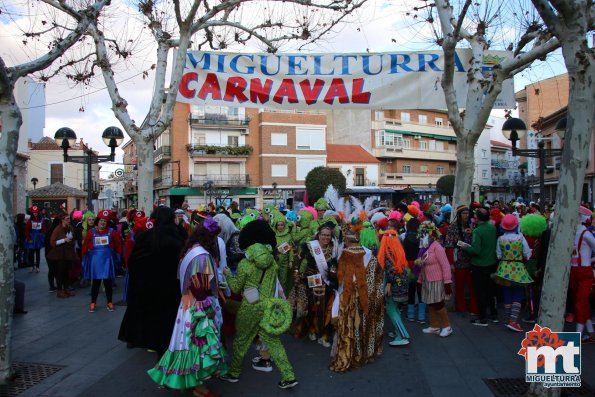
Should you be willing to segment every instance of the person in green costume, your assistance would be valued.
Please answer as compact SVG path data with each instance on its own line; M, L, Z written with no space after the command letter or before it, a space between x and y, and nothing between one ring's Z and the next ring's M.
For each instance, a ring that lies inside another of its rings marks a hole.
M293 231L292 236L296 246L300 246L304 243L311 240L312 236L315 234L318 229L311 229L314 225L314 217L313 212L305 208L312 208L310 207L306 207L298 212L297 221L296 223L297 227Z
M277 289L277 273L278 267L271 246L260 243L245 245L251 243L253 239L258 238L256 229L265 230L270 228L264 220L258 220L250 223L240 234L240 247L245 250L246 258L241 261L238 266L237 274L234 276L228 268L224 270L229 287L235 292L244 294L236 319L237 331L233 346L233 353L229 372L220 379L233 383L238 382L241 373L243 360L254 339L258 336L266 346L270 355L274 360L281 374L280 389L292 388L298 384L284 348L279 337L266 332L260 325L264 315L264 309L267 299L273 298ZM251 288L258 288L258 302L250 303L243 292Z
M340 230L341 230L337 221L333 216L327 215L325 217L325 214L329 208L328 207L328 201L324 198L320 198L315 202L314 207L317 213L317 218L313 220L313 224L312 229L317 231L324 223L330 222L334 224L335 236L337 238L339 238Z
M225 351L220 339L220 329L222 321L221 310L218 299L218 285L216 264L213 258L217 253L217 235L220 231L215 221L208 216L203 223L197 225L185 248L185 255L179 266L180 285L182 296L168 349L153 369L148 371L149 375L157 384L180 390L193 388L193 397L204 397L215 396L202 383L210 377L226 372Z
M280 211L273 209L269 215L269 223L275 232L277 244L276 246L278 253L277 261L279 266L278 277L286 296L290 296L289 295L293 286L293 279L290 275L290 271L292 268L292 262L294 258L294 244L292 236L293 223L288 221Z
M259 215L258 211L250 209L248 209L245 215L241 218L238 220L237 225L240 230L244 228L247 224L257 219L258 219Z

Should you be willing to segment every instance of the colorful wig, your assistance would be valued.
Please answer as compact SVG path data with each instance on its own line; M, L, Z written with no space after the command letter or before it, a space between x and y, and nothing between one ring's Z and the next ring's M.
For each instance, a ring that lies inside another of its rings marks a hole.
M384 270L387 259L393 264L395 271L402 272L407 265L407 261L404 250L401 244L398 234L392 230L387 230L382 237L377 258L380 265Z
M544 231L547 230L547 222L545 218L541 215L535 214L528 214L521 218L520 223L520 228L522 233L530 237L537 237L541 236Z

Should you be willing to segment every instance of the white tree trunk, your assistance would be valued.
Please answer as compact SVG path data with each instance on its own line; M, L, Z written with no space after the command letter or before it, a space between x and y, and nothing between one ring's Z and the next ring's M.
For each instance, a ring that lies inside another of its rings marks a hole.
M473 177L475 169L474 152L474 145L473 140L469 137L457 140L456 153L457 161L455 179L455 183L453 201L453 209L462 204L468 205L470 201Z
M137 181L138 189L138 199L137 208L143 210L147 215L153 210L153 182L154 160L153 139L145 139L141 137L140 139L135 139L134 141L136 149L138 177Z
M5 382L11 375L11 331L14 302L14 271L13 266L14 244L15 238L13 212L13 182L14 166L18 144L19 130L22 123L22 117L12 94L14 85L2 89L3 94L0 98L0 119L2 126L2 133L0 137L0 260L0 268L0 384Z
M560 176L557 190L554 220L546 262L538 323L558 332L563 331L565 309L569 280L570 262L579 215L578 214L587 163L589 159L589 149L594 127L593 121L595 116L595 88L592 84L595 80L595 67L592 56L585 55L590 51L585 51L586 45L583 35L578 35L571 41L562 39L562 48L570 79L570 94L567 117L567 127L562 154ZM542 384L532 383L529 395L554 397L560 395L560 388L545 388Z

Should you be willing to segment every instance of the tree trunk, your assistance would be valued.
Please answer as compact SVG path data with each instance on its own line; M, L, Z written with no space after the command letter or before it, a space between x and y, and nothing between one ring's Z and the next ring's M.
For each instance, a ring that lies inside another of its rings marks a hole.
M471 195L473 177L475 169L474 154L474 148L473 137L467 136L457 141L456 150L457 163L456 168L453 205L453 214L459 205L469 204Z
M137 208L143 210L147 215L153 210L153 181L154 159L154 140L145 138L143 133L141 131L140 139L136 139L134 143L136 148L138 177L137 176L138 192L138 199Z
M11 377L11 347L12 321L14 302L14 277L13 260L15 235L13 213L13 184L14 166L18 144L19 130L22 123L22 117L13 95L14 86L1 90L4 94L0 98L0 117L2 128L0 139L0 265L0 384L4 383Z
M561 40L563 53L570 79L570 94L567 117L567 127L563 149L560 176L557 191L553 226L545 269L538 324L557 332L563 331L565 310L570 270L570 262L579 215L578 214L587 163L589 159L589 149L594 126L593 122L595 115L595 100L593 83L595 79L595 66L589 54L584 36L577 34L574 40ZM532 383L529 396L559 396L560 388L545 388L542 384Z

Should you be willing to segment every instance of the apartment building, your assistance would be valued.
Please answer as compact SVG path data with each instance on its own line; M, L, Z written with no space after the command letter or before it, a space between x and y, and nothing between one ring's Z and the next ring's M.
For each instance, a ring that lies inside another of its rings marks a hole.
M505 202L510 201L519 196L523 196L527 193L526 184L528 180L525 175L523 170L519 170L519 162L518 158L512 156L512 145L496 140L490 140L491 148L491 188L487 191L486 198L491 201L498 200Z
M379 166L381 162L360 145L351 145L327 144L327 163L328 167L339 169L346 179L346 187L350 188L377 187L379 180Z
M124 177L123 175L124 185L122 191L124 204L127 208L138 203L138 199L137 195L138 191L137 184L137 174L136 170L137 162L137 158L136 149L133 141L129 140L121 146L123 153Z
M410 187L417 190L423 189L434 190L438 179L443 175L454 174L456 167L456 136L449 126L447 112L435 110L385 110L373 112L372 120L373 154L382 162L380 166L380 185L400 189Z

